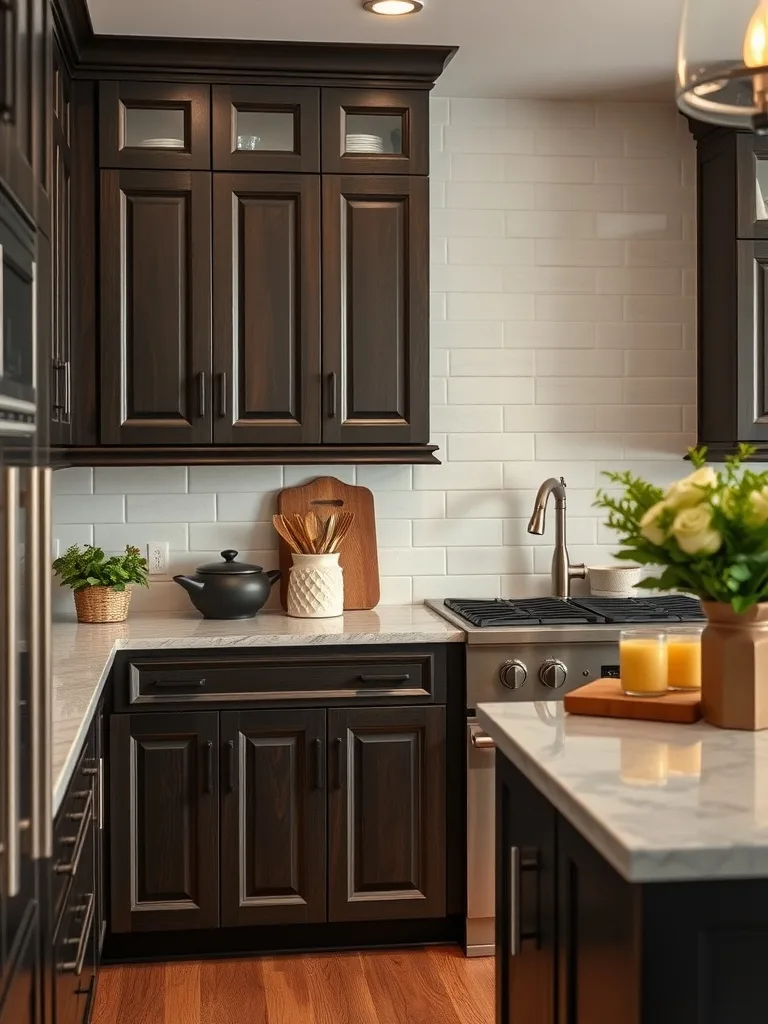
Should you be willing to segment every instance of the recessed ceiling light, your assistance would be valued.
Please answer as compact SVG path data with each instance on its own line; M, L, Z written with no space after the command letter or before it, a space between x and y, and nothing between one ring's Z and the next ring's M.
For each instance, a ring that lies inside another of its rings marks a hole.
M424 5L423 0L367 0L363 5L365 10L378 15L389 16L401 16L420 12Z

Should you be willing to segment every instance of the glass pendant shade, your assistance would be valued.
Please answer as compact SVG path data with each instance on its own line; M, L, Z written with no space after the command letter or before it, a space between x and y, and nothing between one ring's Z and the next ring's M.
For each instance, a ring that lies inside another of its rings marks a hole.
M685 0L679 43L677 67L677 101L681 112L696 119L735 128L749 128L761 134L768 134L768 0Z

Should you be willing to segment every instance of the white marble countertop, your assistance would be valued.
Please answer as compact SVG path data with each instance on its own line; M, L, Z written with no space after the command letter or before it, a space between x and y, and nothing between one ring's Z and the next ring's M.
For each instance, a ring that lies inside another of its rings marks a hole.
M54 815L59 808L117 650L244 648L463 642L465 638L463 631L420 604L403 606L383 606L371 611L352 611L333 619L298 619L276 612L264 612L249 620L203 620L198 613L172 614L134 614L125 623L100 625L78 624L73 620L55 622L53 628L53 741L52 754Z
M561 704L505 703L478 706L478 721L503 753L625 878L633 882L768 877L768 732L723 731L705 724L682 725L566 715Z

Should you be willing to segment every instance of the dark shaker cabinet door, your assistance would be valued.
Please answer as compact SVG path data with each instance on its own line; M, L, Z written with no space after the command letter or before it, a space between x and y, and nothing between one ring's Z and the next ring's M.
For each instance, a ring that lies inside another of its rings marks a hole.
M426 443L429 439L429 378L428 179L413 177L327 176L323 180L323 363L324 382L323 443Z
M737 416L738 441L768 442L768 241L738 241L738 272L739 276L738 299L738 381Z
M226 712L221 714L222 766L222 881L221 918L223 926L320 922L326 919L326 793L325 710L269 710L252 712Z
M211 335L210 256L210 175L202 171L103 171L101 177L101 442L108 444L182 444L211 442L210 357Z
M111 872L111 927L116 933L217 927L219 922L219 832L218 713L183 712L113 716L110 721L110 776L111 834L109 863Z
M319 382L320 346L320 242L319 177L310 175L216 174L214 178L214 343L215 398L214 441L222 444L319 443L320 437Z
M555 946L556 812L552 806L513 765L497 754L496 763L497 820L496 825L496 994L498 1024L555 1024ZM570 1017L561 1024L571 1024Z
M329 919L335 921L441 917L445 914L446 886L445 859L445 709L439 706L332 710L328 711L329 765Z

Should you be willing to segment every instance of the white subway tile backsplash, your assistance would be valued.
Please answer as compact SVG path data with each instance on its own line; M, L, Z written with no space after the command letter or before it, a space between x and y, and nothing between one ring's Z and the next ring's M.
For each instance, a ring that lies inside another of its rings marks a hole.
M534 373L534 352L520 349L511 349L499 351L495 349L486 350L475 349L471 350L457 350L450 353L450 376L455 377L498 375L500 377L510 377L529 376Z
M53 522L57 524L95 523L121 523L125 521L125 495L88 495L60 494L55 489L53 505ZM54 475L54 488L56 485L56 475Z
M271 523L279 490L329 474L373 490L377 516L382 604L434 598L548 594L552 531L535 538L526 529L538 486L545 477L563 475L568 482L569 536L572 557L605 564L615 543L592 504L602 468L629 468L665 486L686 471L680 457L693 440L695 427L695 149L674 104L434 97L431 101L431 431L442 465L269 466L72 469L55 473L55 534L60 546L93 540L110 550L165 539L171 548L171 573L192 569L230 547L270 569L277 559L277 538ZM163 580L134 595L133 610L191 609L186 592ZM71 596L57 591L55 608L71 609Z

